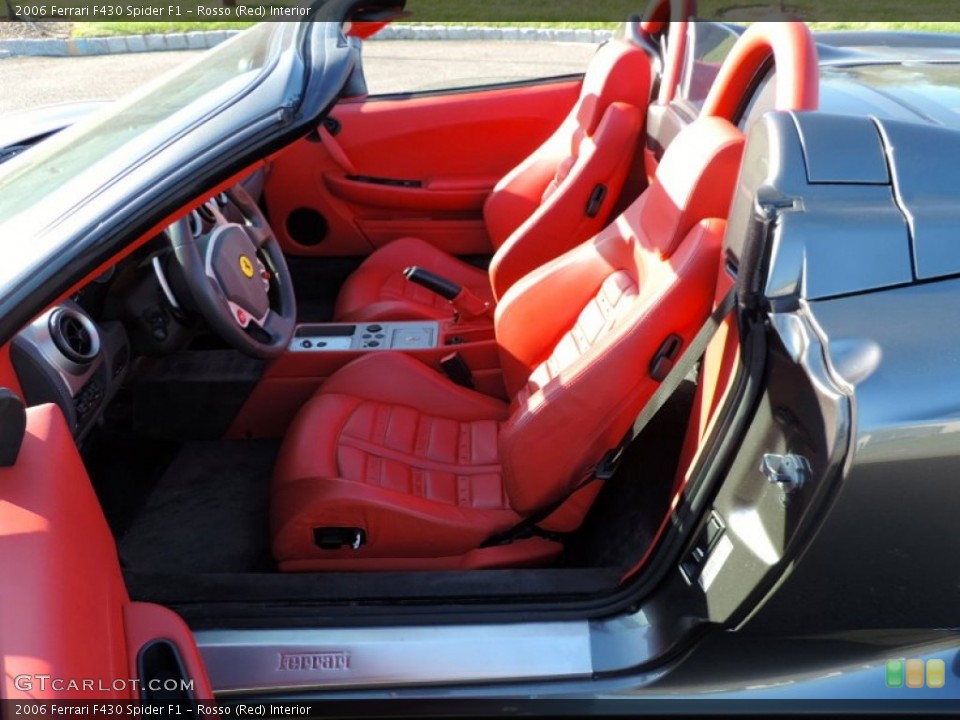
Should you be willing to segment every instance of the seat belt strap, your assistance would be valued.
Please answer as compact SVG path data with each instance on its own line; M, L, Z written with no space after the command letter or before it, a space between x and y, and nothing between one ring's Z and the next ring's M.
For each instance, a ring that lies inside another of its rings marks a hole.
M532 512L514 527L491 536L481 544L480 548L505 545L521 539L536 536L557 540L560 536L542 530L536 526L558 509L573 495L594 482L610 479L616 472L626 451L646 426L656 415L673 395L704 353L726 317L734 307L736 299L735 286L725 296L683 352L650 399L644 406L620 443L605 453L597 464L588 471L582 480L560 498Z

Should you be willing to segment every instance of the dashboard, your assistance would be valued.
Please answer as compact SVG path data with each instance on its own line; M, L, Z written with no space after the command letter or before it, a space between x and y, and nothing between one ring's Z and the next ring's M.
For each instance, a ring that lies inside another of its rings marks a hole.
M54 403L60 406L77 440L81 439L89 432L97 418L120 386L130 364L131 350L129 339L122 323L115 321L99 324L75 301L71 300L48 311L36 319L12 341L10 356L29 405Z
M61 304L45 311L12 339L10 357L28 406L54 403L61 407L78 443L89 434L131 374L140 358L158 358L180 352L206 327L194 310L192 296L171 249L170 237L164 231ZM187 216L194 237L209 239L220 226L243 219L239 211L224 193L210 197ZM257 197L262 190L263 173L258 171L240 183Z

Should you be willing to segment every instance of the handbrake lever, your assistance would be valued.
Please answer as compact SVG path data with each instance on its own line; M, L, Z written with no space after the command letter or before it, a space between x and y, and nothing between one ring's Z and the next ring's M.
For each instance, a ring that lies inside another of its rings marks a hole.
M448 279L417 266L412 266L405 269L403 273L407 280L422 286L449 301L454 307L454 320L458 322L461 317L469 319L491 314L490 303L483 300L467 289Z

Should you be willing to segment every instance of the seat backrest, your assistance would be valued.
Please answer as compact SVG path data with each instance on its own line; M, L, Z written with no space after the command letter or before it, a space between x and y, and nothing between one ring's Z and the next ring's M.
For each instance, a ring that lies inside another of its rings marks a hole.
M484 214L489 235L496 251L490 270L492 287L498 299L515 282L535 268L589 238L604 226L628 176L643 129L652 76L651 60L643 49L627 41L615 40L602 45L588 67L577 102L556 132L541 146L499 182L485 203Z
M516 283L503 298L496 312L496 329L505 381L512 400L510 417L501 429L500 441L506 491L514 509L525 514L568 493L607 449L615 446L658 385L649 373L649 364L665 340L675 334L688 344L710 311L719 262L721 242L741 160L744 139L742 133L725 118L703 118L684 130L666 153L651 187L607 228L593 239L553 260ZM592 499L573 498L548 520L549 529L570 530L578 526Z

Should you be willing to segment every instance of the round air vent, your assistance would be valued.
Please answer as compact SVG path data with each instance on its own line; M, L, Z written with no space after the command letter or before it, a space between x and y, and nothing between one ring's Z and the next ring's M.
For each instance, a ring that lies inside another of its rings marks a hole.
M59 308L50 316L50 334L56 348L68 359L79 364L87 364L96 358L100 349L100 341L98 332L92 321L80 312L70 308Z

